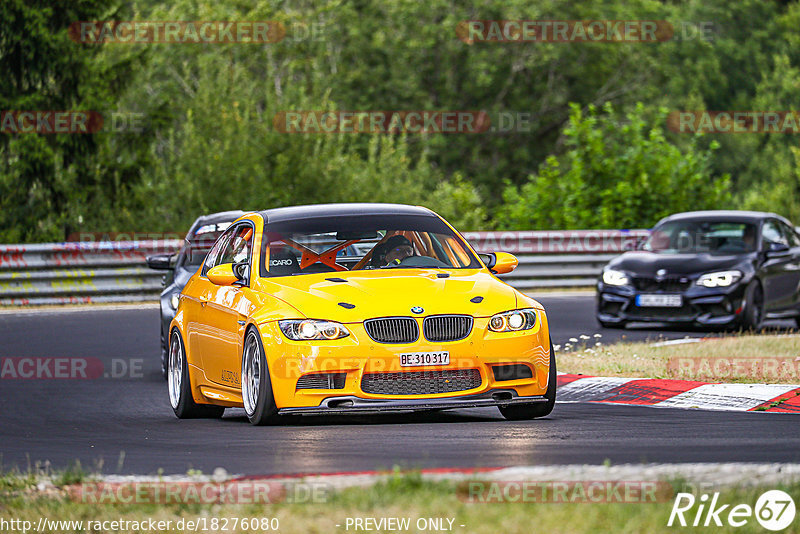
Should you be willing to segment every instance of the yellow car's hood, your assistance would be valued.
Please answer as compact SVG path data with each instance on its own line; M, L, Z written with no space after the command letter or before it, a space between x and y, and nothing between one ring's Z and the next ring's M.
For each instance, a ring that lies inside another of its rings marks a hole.
M502 311L514 309L517 305L517 295L514 289L496 279L485 271L476 269L447 271L450 276L446 278L437 277L444 271L429 269L394 269L390 271L384 270L311 274L260 280L259 287L254 288L279 298L298 310L306 317L311 318L333 320L345 323L360 322L369 318L385 316L412 316L411 307L423 307L422 315L458 313L486 317Z

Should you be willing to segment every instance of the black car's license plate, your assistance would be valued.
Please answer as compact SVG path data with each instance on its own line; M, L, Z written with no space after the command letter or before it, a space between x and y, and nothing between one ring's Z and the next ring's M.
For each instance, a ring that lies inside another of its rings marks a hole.
M636 305L640 307L680 307L683 305L682 300L682 296L678 294L642 294L636 296Z

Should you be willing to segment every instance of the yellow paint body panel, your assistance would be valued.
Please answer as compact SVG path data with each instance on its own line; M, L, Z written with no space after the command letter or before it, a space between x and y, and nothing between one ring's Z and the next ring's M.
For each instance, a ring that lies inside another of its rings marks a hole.
M386 270L362 270L263 278L259 274L263 220L259 214L249 214L242 218L254 222L255 228L250 287L216 286L198 271L185 287L179 308L170 330L178 330L184 341L195 403L242 407L240 376L244 336L248 328L257 328L262 340L275 402L278 408L316 407L327 397L352 396L364 399L430 399L469 396L499 388L515 390L522 397L545 395L548 385L550 350L549 331L546 313L540 304L499 280L487 269L448 269L448 278L439 278L440 269L414 268ZM365 373L411 372L460 368L477 369L481 376L480 386L469 390L428 395L375 395L361 391L361 378ZM366 319L392 316L412 316L418 323L420 335L416 342L407 344L377 343L370 338L363 325ZM351 335L337 340L292 341L283 334L278 325L279 319L321 319L343 323ZM422 334L423 317L440 314L471 315L474 319L472 331L466 339L439 343L427 341ZM494 314L521 308L536 308L537 320L533 329L514 332L493 332L488 329L489 318ZM316 372L346 372L344 389L296 389L298 378ZM445 366L399 367L399 355L404 353L449 351L451 364ZM490 366L498 363L527 365L533 370L532 378L496 382ZM419 306L425 311L417 316L409 310ZM329 282L330 277L342 278L347 282ZM484 297L478 304L469 300L476 296ZM340 306L342 302L356 306L350 309Z

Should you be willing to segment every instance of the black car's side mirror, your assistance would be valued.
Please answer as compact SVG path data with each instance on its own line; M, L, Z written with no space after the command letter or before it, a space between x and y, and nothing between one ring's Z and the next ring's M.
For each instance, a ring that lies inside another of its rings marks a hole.
M790 254L790 250L789 246L783 243L769 242L767 247L766 252L767 257L772 258L776 258L788 256Z
M168 253L163 253L150 256L146 257L146 262L149 268L156 270L169 270L173 267L171 259L174 254Z

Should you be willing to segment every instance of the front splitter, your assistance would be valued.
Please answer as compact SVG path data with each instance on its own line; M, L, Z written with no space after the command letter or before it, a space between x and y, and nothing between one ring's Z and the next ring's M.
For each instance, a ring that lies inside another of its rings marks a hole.
M538 403L549 401L543 396L518 397L515 390L493 390L482 394L454 398L420 399L367 399L354 396L341 396L325 398L319 406L313 407L283 408L278 410L279 415L311 415L365 413L405 412L433 410L456 409Z

